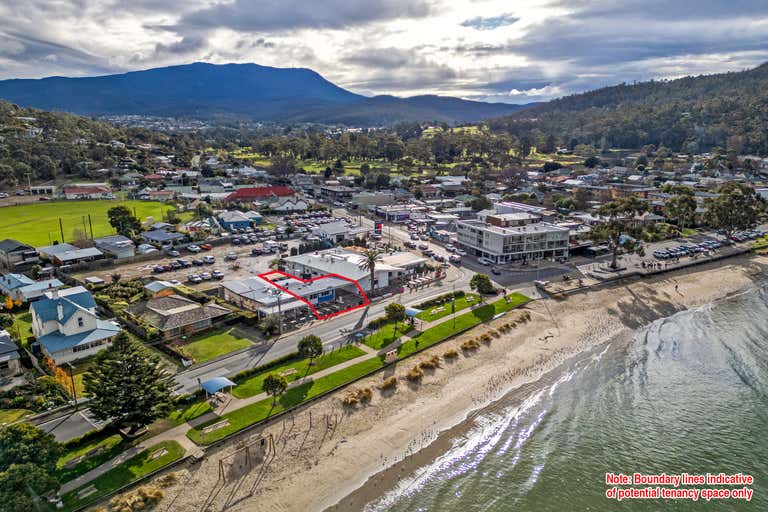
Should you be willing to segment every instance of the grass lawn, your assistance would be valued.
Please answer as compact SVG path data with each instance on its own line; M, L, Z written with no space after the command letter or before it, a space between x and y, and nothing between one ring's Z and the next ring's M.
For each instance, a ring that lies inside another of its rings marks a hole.
M14 317L15 320L13 325L8 330L9 334L15 338L21 340L23 346L27 346L27 339L33 336L31 328L31 313L25 312L17 313Z
M194 402L190 404L179 407L171 413L168 419L177 425L179 425L208 413L213 409L209 402L201 401L203 402Z
M395 336L395 323L390 321L383 324L380 328L369 335L362 340L363 343L372 348L377 350L397 340L401 335L410 330L410 325L406 322L397 322L397 336Z
M698 234L699 232L698 230L690 228L684 228L680 229L681 236L693 236Z
M93 469L110 460L118 455L129 447L130 443L123 440L119 434L114 434L104 433L104 434L94 438L85 443L71 449L63 447L64 452L57 462L57 468L54 475L62 484L69 481ZM98 450L100 452L82 460L74 466L69 467L65 467L69 461L86 454L94 450Z
M98 501L101 497L126 485L181 458L184 454L184 450L177 441L163 441L145 450L123 463L80 488L69 492L62 497L65 507L70 510ZM82 498L78 498L78 490L94 486L97 491ZM154 459L150 458L153 453L164 448L168 452Z
M0 425L9 424L18 420L31 413L31 411L24 409L0 409Z
M196 363L200 363L212 360L229 353L250 346L252 343L248 340L233 334L233 329L228 329L207 333L201 336L193 337L191 341L184 345L178 347L180 351Z
M511 310L530 301L528 297L518 293L513 293L504 298L491 303L445 321L423 332L404 343L398 349L398 357L405 357L419 350L445 340L457 334L482 323L490 320L497 314Z
M290 389L274 405L271 397L228 413L221 417L194 428L186 434L194 442L201 445L210 444L231 434L263 420L270 416L297 405L304 401L329 391L354 379L384 366L383 357L374 357L313 381L308 382ZM204 434L203 430L205 426L223 421L228 419L229 425Z
M768 248L768 236L766 236L759 238L755 239L752 245L752 250L762 250Z
M0 208L0 239L9 238L15 239L37 247L48 245L55 240L62 241L59 225L59 217L62 221L65 242L71 242L74 238L73 233L75 229L83 230L83 219L90 214L95 238L116 233L109 224L106 212L112 207L120 205L127 206L132 212L135 208L137 217L143 222L150 215L157 221L163 220L163 213L174 208L161 202L142 201L91 200L89 201L54 201L33 203ZM87 231L90 235L90 226Z
M244 398L256 395L262 392L262 384L264 380L269 374L285 372L294 368L297 372L285 376L289 382L305 376L331 367L360 356L365 355L364 351L352 345L348 345L338 350L331 352L325 354L315 360L313 365L309 366L309 359L299 359L282 364L255 375L249 377L238 384L233 390L233 395L238 398Z
M430 322L452 314L451 302L449 301L442 304L429 307L421 312L416 317L424 321ZM467 294L464 296L455 299L455 311L459 311L465 309L478 303L478 296L475 294Z

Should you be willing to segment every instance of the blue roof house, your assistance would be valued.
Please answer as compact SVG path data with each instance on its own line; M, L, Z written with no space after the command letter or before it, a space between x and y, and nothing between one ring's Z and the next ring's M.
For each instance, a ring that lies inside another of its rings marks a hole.
M23 302L28 302L36 299L42 296L46 292L63 287L63 283L57 279L51 279L40 281L35 281L23 274L18 274L12 273L0 277L0 294L11 297L13 301L20 300Z
M242 212L234 210L236 211L226 211L221 213L218 218L221 225L225 230L240 229L245 229L252 226L252 219Z
M92 355L102 350L110 345L113 337L121 330L116 323L99 319L96 310L96 304L90 292L82 286L62 290L56 290L45 293L45 296L31 305L30 310L32 317L32 330L44 355L52 359L57 365Z
M171 246L175 243L184 239L185 235L175 232L169 232L162 229L149 231L142 234L142 238L148 242L152 243L156 243L162 246Z

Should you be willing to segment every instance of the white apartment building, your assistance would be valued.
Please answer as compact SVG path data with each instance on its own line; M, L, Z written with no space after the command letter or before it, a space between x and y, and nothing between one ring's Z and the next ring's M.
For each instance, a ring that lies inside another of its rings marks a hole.
M568 257L569 229L542 222L524 224L505 227L485 223L478 220L467 220L457 222L458 243L466 249L469 254L485 258L495 263L505 263L523 260L547 259Z

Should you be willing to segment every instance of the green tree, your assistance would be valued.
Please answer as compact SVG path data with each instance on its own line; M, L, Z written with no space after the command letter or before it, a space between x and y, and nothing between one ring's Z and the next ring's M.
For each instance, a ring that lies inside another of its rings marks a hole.
M0 472L0 510L18 512L38 512L53 509L49 505L48 497L53 495L60 487L59 482L44 468L31 463L15 464Z
M588 156L584 161L584 166L591 169L592 168L597 167L601 163L600 159L595 156Z
M723 230L729 238L735 231L749 228L754 225L765 208L765 203L750 186L731 182L722 186L718 191L719 195L714 198L710 198L705 201L706 211L705 220L711 227Z
M401 304L392 302L385 307L385 313L388 320L397 322L401 321L405 319L405 312L406 308Z
M667 200L664 206L666 216L676 222L679 228L684 228L692 222L694 217L697 205L694 196L693 190L688 187L679 187L673 191L673 196Z
M85 391L91 395L89 407L93 415L100 420L111 420L114 425L121 429L128 429L129 436L156 419L166 416L172 409L172 380L162 366L158 357L150 353L137 342L129 338L126 333L122 332L115 337L111 346L97 355L91 368L84 376Z
M323 345L321 340L318 336L312 335L307 335L300 340L297 346L299 355L303 358L309 358L311 366L314 358L319 357L323 352Z
M612 253L611 268L615 270L618 266L618 258L619 254L636 252L641 246L641 241L644 231L642 224L635 221L635 216L646 211L646 204L634 196L623 199L606 203L598 209L598 215L605 217L605 222L592 227L588 237L595 242L607 244Z
M141 231L141 223L126 206L117 206L109 209L107 213L110 225L117 231L117 233L130 238L134 236Z
M277 405L277 397L283 394L287 390L288 383L285 377L276 373L270 373L264 380L262 384L262 390L273 397L273 405Z
M7 313L4 313L0 314L0 329L4 329L9 327L13 325L14 321L14 318L12 314Z
M18 423L9 426L0 431L0 471L4 471L12 465L31 464L50 472L55 470L57 461L60 455L60 446L54 436L29 423Z
M378 262L381 257L381 253L374 249L369 249L362 253L363 261L359 264L360 268L369 271L370 275L370 292L373 296L375 292L375 269Z
M491 294L495 292L495 289L488 275L484 274L475 274L470 281L470 288L475 291L481 294Z

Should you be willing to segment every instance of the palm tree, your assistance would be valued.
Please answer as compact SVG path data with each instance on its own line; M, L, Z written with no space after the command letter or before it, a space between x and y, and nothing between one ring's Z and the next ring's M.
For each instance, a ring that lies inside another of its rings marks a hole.
M380 252L374 249L369 249L361 253L364 259L359 265L361 269L368 270L370 273L370 292L372 296L374 293L375 268L377 263L380 258L381 254Z

